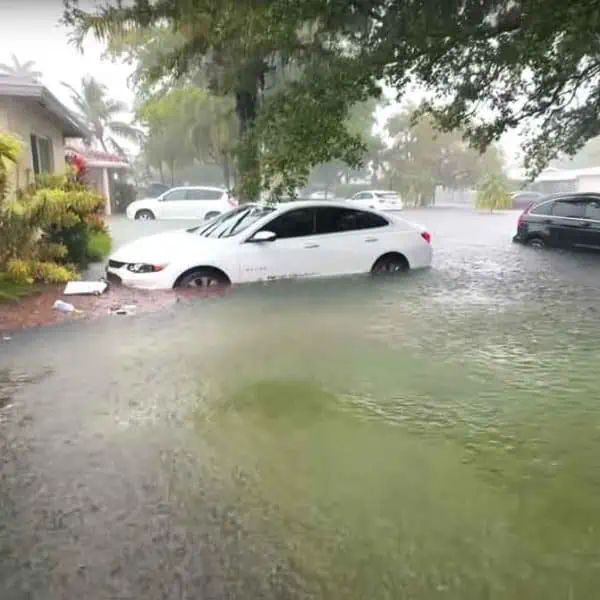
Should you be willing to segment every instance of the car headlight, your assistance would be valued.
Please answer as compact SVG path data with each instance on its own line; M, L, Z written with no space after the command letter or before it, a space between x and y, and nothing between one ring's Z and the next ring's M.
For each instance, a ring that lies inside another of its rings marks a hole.
M154 265L143 263L132 263L127 265L127 269L131 272L140 274L143 273L147 273L158 272L164 269L167 265Z

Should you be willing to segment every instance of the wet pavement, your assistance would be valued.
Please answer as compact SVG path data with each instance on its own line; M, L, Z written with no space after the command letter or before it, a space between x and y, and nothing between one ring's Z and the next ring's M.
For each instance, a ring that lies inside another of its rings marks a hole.
M436 252L434 269L382 282L364 278L280 283L241 287L224 297L178 303L156 312L20 332L0 348L0 599L79 599L319 598L586 599L596 597L600 581L600 519L596 505L600 491L599 324L600 260L594 256L538 252L511 243L517 214L484 215L461 210L436 209L409 213L432 231ZM143 231L177 224L115 222L116 239L126 239Z

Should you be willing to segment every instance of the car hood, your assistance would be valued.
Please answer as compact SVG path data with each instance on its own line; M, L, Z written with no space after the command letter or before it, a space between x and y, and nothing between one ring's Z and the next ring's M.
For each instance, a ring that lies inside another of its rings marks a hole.
M217 245L222 245L225 240L203 237L185 230L178 230L153 235L141 238L119 248L110 258L119 262L134 263L162 264L170 262L174 259L188 256L192 253L196 253L200 250L211 250Z

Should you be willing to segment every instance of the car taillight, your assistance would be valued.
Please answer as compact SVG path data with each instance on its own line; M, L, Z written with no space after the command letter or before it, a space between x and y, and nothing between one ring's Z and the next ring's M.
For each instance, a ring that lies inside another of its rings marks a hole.
M228 203L233 207L237 207L238 206L238 202L236 198L233 196L229 194L228 193L227 199Z
M431 241L432 237L430 233L426 231L422 232L421 231L421 236L427 243L431 243Z
M525 218L527 214L531 211L532 208L535 204L535 202L531 202L524 210L521 214L518 219L518 226L519 226L525 222Z

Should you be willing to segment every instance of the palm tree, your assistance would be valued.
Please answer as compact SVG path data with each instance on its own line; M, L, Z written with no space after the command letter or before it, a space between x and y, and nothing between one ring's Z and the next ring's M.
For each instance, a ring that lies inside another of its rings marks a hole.
M127 111L128 107L124 102L107 98L107 86L97 81L94 77L82 77L79 91L67 83L62 83L71 93L71 99L74 104L81 119L85 122L92 133L92 140L88 140L89 144L94 139L99 143L104 151L108 152L108 144L118 154L124 158L125 152L114 136L135 142L139 141L143 134L139 129L123 121L117 120L116 116Z
M19 61L15 54L11 55L12 64L0 63L0 76L12 76L31 80L36 82L40 80L42 76L41 72L35 69L35 62L30 60L23 63Z

